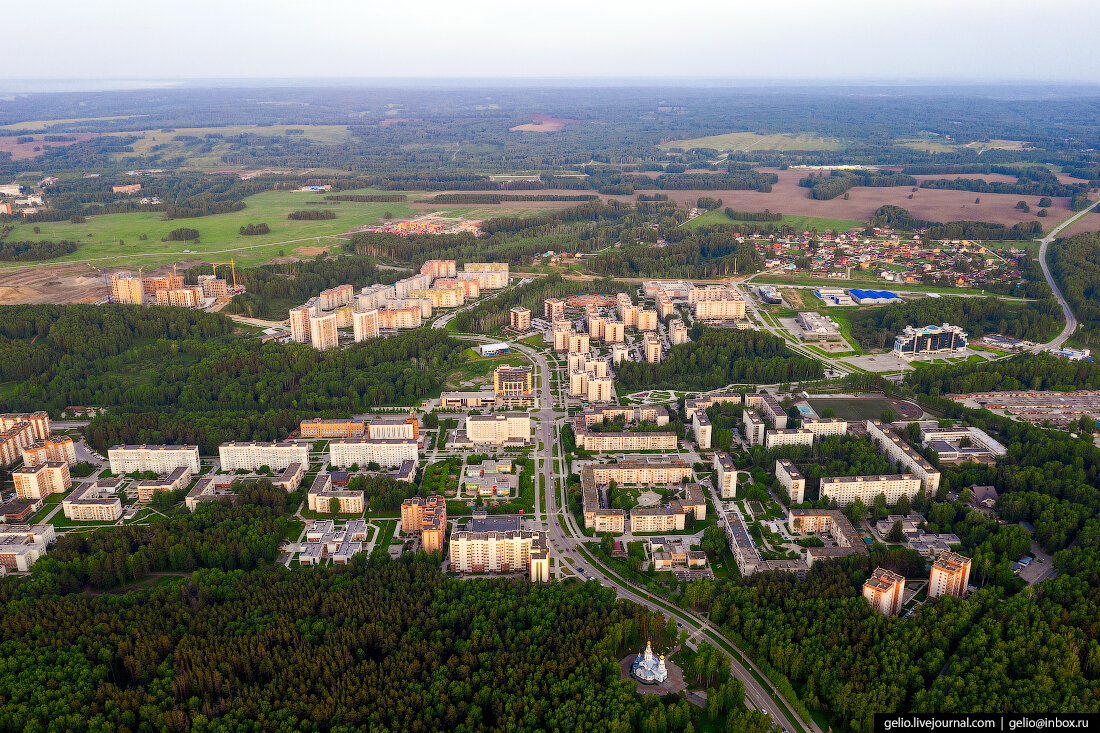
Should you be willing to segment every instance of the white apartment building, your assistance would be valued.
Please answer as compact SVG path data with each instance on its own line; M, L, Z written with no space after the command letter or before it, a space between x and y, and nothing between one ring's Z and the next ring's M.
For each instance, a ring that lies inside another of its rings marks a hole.
M11 472L17 496L23 499L46 499L51 494L68 492L71 480L68 463L63 461L52 461L24 467Z
M873 440L892 462L903 466L913 474L923 480L926 494L932 496L938 489L941 478L941 473L933 467L931 463L905 442L889 427L877 420L867 420L866 427L868 436Z
M712 425L710 420L705 411L695 411L692 421L692 426L694 438L699 450L710 450L712 442Z
M114 522L122 517L122 509L121 500L115 495L121 482L117 479L101 479L83 483L63 500L62 507L65 517L73 521L87 521Z
M308 445L286 442L254 442L232 442L224 443L219 446L220 469L228 471L255 471L265 465L273 471L283 471L293 463L299 463L309 468Z
M882 567L874 569L871 577L863 584L863 597L868 600L874 610L885 615L896 615L901 608L904 595L905 581L904 577Z
M793 463L786 459L776 460L775 474L779 483L786 489L792 504L801 504L805 499L806 482L804 477Z
M672 345L680 345L688 342L688 331L682 319L674 319L669 323L670 341Z
M717 300L704 300L695 304L695 317L699 320L727 320L744 319L746 315L746 305L744 299L738 294L734 293L729 299Z
M887 504L894 505L903 495L911 499L915 498L922 488L922 480L911 475L894 474L892 475L856 476L822 478L820 482L820 495L824 498L835 499L839 506L846 506L858 499L868 506L872 505L876 496L885 493Z
M378 310L379 329L396 330L418 328L423 324L423 315L421 307L390 308L386 308Z
M398 466L407 460L417 461L418 457L418 441L413 438L390 438L353 437L332 440L329 444L330 466L342 468L357 464L363 468L372 461L382 466Z
M716 472L716 488L722 500L731 500L736 497L737 483L737 469L729 454L721 451L715 451L713 457L713 465Z
M531 582L549 582L549 570L547 558L548 539L545 531L509 530L480 532L462 531L452 535L449 546L450 550L451 570L462 573L479 572L512 572L528 570Z
M531 433L531 417L526 413L514 412L483 415L470 415L466 417L465 430L468 438L471 442L495 445L503 445L510 442L523 441L529 441Z
M747 409L743 411L742 419L743 433L746 440L750 445L764 445L765 424L758 414L753 410Z
M614 365L618 365L625 360L629 360L629 351L627 347L624 343L617 343L612 346L612 360Z
M971 559L956 553L944 550L937 558L933 564L930 573L927 598L931 598L947 595L961 597L965 595L971 568Z
M120 445L108 449L108 458L111 472L115 474L133 473L150 471L159 474L167 474L180 467L186 467L194 473L200 473L199 450L197 445Z
M29 446L20 447L24 465L28 467L51 461L63 461L69 464L76 463L75 444L69 436L59 435L43 440L36 441Z
M813 444L815 436L812 431L802 428L796 429L780 429L767 431L765 438L765 445L766 449L770 450L774 448L792 446L809 446Z
M826 436L844 435L847 431L848 421L837 418L824 419L820 418L802 418L802 425L803 429L809 430L818 438Z
M643 337L643 348L646 362L651 363L660 363L662 360L662 352L661 345L658 335L653 331L646 331Z
M588 401L593 403L608 402L614 400L614 382L612 378L606 376L604 377L592 377L588 379L586 394Z
M359 342L379 337L379 323L378 310L375 308L367 310L361 310L353 312L352 317L353 337L355 342Z
M394 284L396 298L402 299L410 297L412 291L417 290L426 290L430 288L432 280L431 276L426 274L417 274L398 281Z
M591 342L590 335L586 333L571 333L568 337L568 352L577 352L588 353L591 349Z
M338 329L338 317L336 312L324 314L310 315L309 320L310 342L313 347L321 351L337 347L339 342Z

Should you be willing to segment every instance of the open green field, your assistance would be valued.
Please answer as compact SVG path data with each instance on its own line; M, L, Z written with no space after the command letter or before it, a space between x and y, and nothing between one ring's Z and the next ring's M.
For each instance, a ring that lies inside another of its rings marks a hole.
M886 409L894 409L892 404L888 399L870 398L828 398L808 400L811 407L820 414L823 409L831 408L839 418L851 421L862 420L878 420Z
M820 233L828 230L842 232L854 228L865 226L865 222L851 220L788 215L784 215L781 221L773 223L777 226L786 225L800 231L806 231L816 228ZM726 224L745 224L751 222L742 222L731 219L725 214L724 208L719 208L705 213L683 224L684 228L694 229L705 226L712 226ZM767 225L763 221L760 225Z
M166 220L157 212L111 214L87 217L86 223L48 222L34 224L16 223L10 238L15 241L75 241L82 246L75 252L46 263L87 262L95 266L154 267L184 260L207 259L227 260L231 258L239 265L257 265L280 256L311 257L327 247L339 247L345 240L337 236L358 228L382 223L384 213L388 212L398 219L412 218L433 211L455 219L482 219L494 216L530 216L545 213L546 209L504 205L497 208L441 205L429 209L409 207L409 203L424 192L406 193L408 201L371 203L324 201L322 192L269 191L246 197L243 211L201 217ZM328 220L288 220L287 215L295 210L332 210L337 218ZM160 241L173 230L182 227L196 229L201 233L198 241ZM238 233L241 226L266 222L272 231L264 235L243 236ZM38 266L42 263L0 263L0 270ZM339 192L343 194L398 193L365 189Z
M783 133L763 134L752 132L733 132L725 134L662 143L659 147L666 150L677 148L685 150L693 148L708 148L724 152L728 151L769 150L783 151L800 150L843 150L846 146L845 141L835 138L824 137L806 133L794 134Z

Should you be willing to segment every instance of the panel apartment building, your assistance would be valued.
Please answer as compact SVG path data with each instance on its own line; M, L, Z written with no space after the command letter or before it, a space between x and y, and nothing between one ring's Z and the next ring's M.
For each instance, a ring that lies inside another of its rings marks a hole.
M71 480L68 462L63 461L49 461L29 466L25 466L12 472L12 477L18 499L46 499L51 494L68 492Z
M219 458L222 471L255 471L265 465L273 471L282 471L295 462L308 467L309 463L308 454L309 446L286 442L229 442L219 445Z
M862 591L863 597L867 599L873 609L885 615L896 615L901 608L904 594L905 580L903 576L881 567L874 570L871 577L864 583Z
M721 451L715 451L713 455L713 466L716 472L716 488L722 500L733 500L736 496L738 471L730 455Z
M198 445L120 445L108 449L108 457L111 472L117 475L150 471L160 474L167 474L180 467L186 467L194 474L200 473L199 452Z
M878 446L881 451L893 462L903 466L915 476L923 480L925 492L929 496L935 494L939 487L941 479L941 473L932 466L930 462L921 455L912 447L903 441L890 427L877 420L867 420L866 425L867 434Z
M549 568L548 537L546 531L528 531L520 529L518 517L495 517L480 519L476 517L469 522L466 530L455 533L449 543L451 570L462 573L481 572L503 573L527 570L530 582L549 582Z
M414 497L404 500L401 506L401 521L402 533L406 535L419 534L424 552L442 552L446 537L447 522L446 503L442 496L430 496L428 497Z
M309 509L316 512L327 513L332 512L332 501L336 501L339 513L362 513L364 509L364 492L358 491L335 489L329 473L320 473L315 478L307 494L307 504Z
M62 508L66 518L73 521L86 521L109 522L117 521L122 515L121 501L116 495L122 480L115 478L99 479L83 482L62 501Z
M59 435L42 440L36 441L29 446L21 448L21 453L24 465L28 467L51 461L62 461L71 465L76 462L75 444L69 436Z
M931 567L927 597L932 598L944 595L964 597L968 583L971 566L971 559L950 551L944 551L937 558Z

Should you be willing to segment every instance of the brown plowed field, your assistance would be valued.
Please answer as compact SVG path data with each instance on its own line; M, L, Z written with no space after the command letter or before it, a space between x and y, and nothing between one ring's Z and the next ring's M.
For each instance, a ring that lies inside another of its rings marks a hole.
M1100 231L1100 214L1094 210L1085 215L1061 232L1059 236L1064 237L1084 232L1089 232Z
M45 142L42 135L34 135L35 141L27 143L17 143L18 137L0 137L0 152L8 152L12 154L13 160L24 160L41 156L49 147L64 147L99 136L94 133L57 133L76 138L72 141L52 142ZM39 150L35 150L36 146Z

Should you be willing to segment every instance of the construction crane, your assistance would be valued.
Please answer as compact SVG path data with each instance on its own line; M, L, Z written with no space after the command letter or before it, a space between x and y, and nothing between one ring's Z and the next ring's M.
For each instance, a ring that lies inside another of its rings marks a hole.
M235 273L235 263L232 259L228 262L211 263L212 265L213 273L216 278L217 274L216 269L219 266L229 265L231 269L233 284L233 289L235 293L238 289Z

